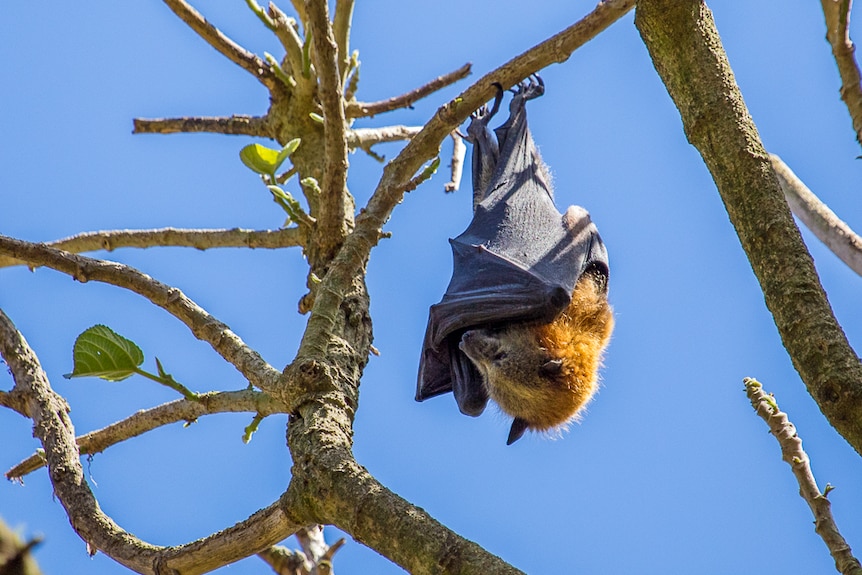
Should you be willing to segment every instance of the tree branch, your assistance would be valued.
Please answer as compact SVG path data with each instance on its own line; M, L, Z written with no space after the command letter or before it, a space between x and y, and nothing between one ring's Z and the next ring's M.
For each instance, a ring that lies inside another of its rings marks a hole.
M141 410L122 420L102 428L77 437L76 441L80 455L100 453L109 447L121 442L141 435L156 428L181 421L192 422L205 415L221 413L250 412L265 417L278 413L288 413L287 408L267 394L252 389L230 392L212 392L199 395L197 400L180 399L145 410ZM6 472L5 477L10 480L20 479L46 465L43 456L35 454L22 461Z
M356 228L348 237L320 287L300 351L318 357L326 355L326 335L332 328L334 315L344 296L344 286L350 285L351 277L363 264L381 236L383 225L402 198L407 185L423 164L436 156L443 139L482 104L492 98L498 89L494 84L500 84L505 90L551 63L566 61L573 51L594 37L634 7L635 0L608 0L599 4L592 12L576 23L485 75L460 95L439 109L424 127L384 169L380 182L365 208L356 219Z
M347 140L349 148L354 148L367 149L376 144L397 141L408 140L421 131L422 127L399 125L394 125L376 128L360 128L347 131Z
M347 81L347 73L350 62L350 54L349 43L352 18L354 7L354 0L338 0L336 3L335 14L333 24L333 33L337 44L338 52L338 68L342 84Z
M350 441L343 434L349 426L339 425L336 406L321 402L301 405L298 417L292 419L288 431L288 442L292 453L313 453L313 462L310 457L294 458L293 479L285 497L286 505L302 516L315 518L320 523L333 524L411 573L419 575L437 573L467 573L505 575L524 574L494 555L442 525L420 508L409 503L381 484L354 460L348 446Z
M792 171L778 156L770 154L770 159L789 206L792 211L818 239L822 241L833 253L858 274L862 276L862 239L844 222L822 202L817 197Z
M736 231L756 275L785 347L808 390L830 422L857 451L862 455L862 366L833 314L818 278L811 258L790 213L767 154L737 86L709 10L703 3L695 0L639 0L635 21L660 76L680 112L688 140L698 149L711 173Z
M453 150L450 162L451 175L450 182L446 183L444 189L447 192L453 192L459 190L466 153L466 146L463 141L463 139L455 129L450 135L453 141Z
M809 459L802 447L802 442L795 427L789 420L786 413L780 411L774 397L766 393L759 382L747 377L744 381L747 395L757 414L766 422L781 448L782 458L791 468L800 488L800 496L806 501L815 518L815 530L823 540L836 563L836 567L839 572L846 575L862 575L862 565L852 554L852 550L840 533L831 512L831 503L827 498L830 488L827 483L827 490L821 493L812 472Z
M137 248L164 247L192 247L200 250L235 247L274 249L298 246L304 246L306 241L305 230L295 227L277 230L249 230L238 228L217 230L213 229L187 229L167 228L148 230L119 230L88 232L42 244L71 253L78 253L102 250L112 251L118 248L132 247ZM26 262L6 256L0 256L0 268L18 265L26 265Z
M159 575L166 573L201 574L267 548L289 536L301 526L293 523L286 515L281 500L257 512L244 521L206 538L179 547L157 547L140 540L121 528L101 510L85 479L75 441L74 428L68 415L69 407L63 398L54 392L33 351L6 315L0 309L0 353L12 372L16 387L25 395L34 424L34 435L42 442L54 493L64 507L74 529L87 544L90 553L101 551L123 565L142 574Z
M859 68L855 58L855 47L849 36L849 25L852 0L820 0L825 18L827 31L826 37L832 48L833 55L837 65L842 83L840 90L841 98L845 103L851 116L853 127L858 142L862 145L862 88Z
M268 65L260 58L236 43L224 34L203 17L197 10L183 0L164 0L165 4L194 31L210 45L232 62L238 65L250 73L269 89L274 89L278 81Z
M133 134L148 134L198 133L203 132L233 135L245 135L266 138L275 138L269 126L267 116L259 117L244 115L234 115L229 117L192 117L147 119L139 118L133 119Z
M306 6L309 20L307 24L313 41L315 66L319 84L318 93L322 104L324 123L324 151L325 159L317 228L321 252L328 261L347 233L348 225L352 225L352 211L348 211L347 173L348 165L348 147L346 141L346 122L343 103L343 90L338 61L338 48L330 23L326 0L310 0Z
M258 353L249 347L223 323L219 321L187 297L178 289L164 284L129 266L113 262L95 259L73 254L43 245L10 238L0 235L0 254L20 260L31 266L45 266L66 274L81 282L93 280L125 288L137 293L168 312L185 324L197 338L209 343L217 353L237 368L250 383L265 391L275 391L281 376L280 372L265 362Z
M347 118L367 117L391 111L396 109L409 107L417 101L468 76L471 71L471 64L469 63L454 71L438 77L424 85L409 92L389 99L370 103L353 101L347 104L346 114Z

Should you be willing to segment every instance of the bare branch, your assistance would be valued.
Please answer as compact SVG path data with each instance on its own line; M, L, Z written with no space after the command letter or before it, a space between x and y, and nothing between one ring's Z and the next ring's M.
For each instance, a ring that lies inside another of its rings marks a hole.
M354 101L347 104L346 114L347 118L368 117L397 109L409 107L417 101L468 76L471 71L471 64L469 63L454 71L438 77L422 86L402 95L376 102L358 102Z
M270 566L276 575L304 575L310 572L310 567L304 554L300 551L296 550L292 550L280 545L276 545L268 548L258 553L259 557Z
M335 446L319 440L315 445L314 466L308 466L308 458L296 462L293 469L294 479L285 497L286 505L305 516L320 517L321 522L332 523L411 573L492 573L496 575L524 575L519 570L442 525L422 509L411 504L381 484L354 460L348 448ZM296 442L314 433L303 427L306 423L322 421L321 425L330 425L325 421L330 409L322 406L320 413L312 406L304 406L303 418L294 420L288 432L288 441L293 452Z
M180 399L148 409L139 411L120 421L78 437L76 441L80 455L100 453L109 447L162 426L182 421L191 422L205 415L220 413L246 412L255 413L263 417L278 413L287 413L288 409L267 394L253 390L244 390L231 392L215 392L200 394L197 400ZM19 479L45 465L45 460L40 454L34 454L16 465L5 474L8 480Z
M446 183L444 189L445 192L453 192L459 190L466 153L466 147L460 134L455 130L450 135L453 141L453 150L450 164L451 174L450 182Z
M761 287L766 304L772 314L783 343L808 390L832 425L858 452L862 454L862 365L833 314L810 255L794 222L772 166L736 83L710 12L703 2L695 0L639 0L635 21L660 76L679 110L687 138L699 150L716 184L729 216Z
M101 551L120 563L142 574L153 575L174 572L189 575L201 574L267 548L290 535L298 528L286 515L281 500L255 513L244 521L206 538L179 547L157 547L140 540L122 529L108 516L102 512L85 479L75 441L74 428L68 415L69 407L63 398L54 392L33 351L6 315L0 309L0 353L12 372L16 387L25 395L34 424L34 433L43 446L55 495L64 507L74 529L86 543L90 552Z
M343 103L343 92L338 62L338 49L330 23L326 0L315 0L307 3L309 33L313 40L315 68L317 72L319 85L318 93L321 101L324 121L324 170L317 223L322 254L330 254L340 244L347 232L348 220L353 214L348 212L347 191L348 147L346 141L346 122Z
M338 68L342 83L347 81L346 76L350 62L350 53L349 44L351 25L354 6L354 0L337 0L333 25L333 31L338 50Z
M25 417L31 417L27 410L27 406L26 399L19 390L14 389L8 392L4 391L0 391L0 406L6 407L16 412Z
M81 282L94 280L125 288L141 295L173 315L187 326L197 338L209 343L217 353L237 368L250 383L266 391L275 391L281 373L264 361L258 353L249 347L223 323L219 321L182 293L179 289L166 285L131 267L117 263L73 254L40 244L0 236L0 254L24 261L28 266L45 266L67 274Z
M852 0L820 0L826 21L827 32L826 36L832 48L833 55L837 64L842 83L840 90L841 97L847 107L852 119L853 128L856 134L857 142L862 143L862 89L860 71L855 58L855 46L849 37L849 25Z
M747 377L744 381L747 395L757 414L766 422L781 448L782 459L789 464L800 487L800 495L808 504L815 518L815 530L823 540L836 563L837 570L843 574L862 575L862 565L853 555L850 547L839 531L831 512L831 503L827 498L829 491L828 483L826 492L821 492L813 475L808 456L802 447L802 442L795 427L789 420L786 413L781 412L773 396L765 392L759 382Z
M383 175L366 207L357 218L355 230L349 235L320 287L300 352L315 356L326 355L326 335L332 326L333 314L343 298L343 286L350 286L350 278L366 259L381 237L383 225L401 199L410 180L423 164L437 155L441 141L484 102L488 101L497 91L496 83L506 89L552 63L566 61L573 51L594 37L633 8L636 0L608 0L599 4L592 12L576 23L485 75L460 95L439 109L424 127L384 169Z
M793 212L805 225L816 236L838 257L856 273L862 276L862 239L809 189L778 156L771 154L770 159L788 204Z
M415 126L394 125L377 128L361 128L348 131L347 136L347 141L350 148L358 148L366 150L375 144L389 142L408 140L417 134L423 128Z
M275 249L305 245L306 239L304 230L296 227L277 230L249 230L238 228L217 230L213 229L187 229L167 228L148 230L119 230L88 232L42 244L47 246L73 253L79 253L102 250L111 251L118 248L183 247L191 247L201 250L216 248L252 248ZM18 265L27 265L23 261L0 255L0 268Z
M243 115L235 115L228 117L192 117L147 119L139 118L133 119L133 134L140 134L152 133L157 134L190 133L198 133L202 132L232 135L244 135L267 138L275 138L269 126L267 117L258 117Z
M260 58L236 43L224 34L203 17L199 12L183 0L164 0L170 9L202 38L224 56L250 73L269 89L274 89L278 82L268 65Z
M289 17L271 1L268 6L268 13L274 25L274 32L285 49L285 57L290 67L293 79L300 87L301 91L307 93L312 88L312 80L303 76L303 41L295 27L295 20Z

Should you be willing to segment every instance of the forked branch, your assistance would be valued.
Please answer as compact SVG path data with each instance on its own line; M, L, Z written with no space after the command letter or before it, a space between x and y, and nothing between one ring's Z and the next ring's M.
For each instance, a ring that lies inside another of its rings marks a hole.
M42 444L50 474L54 493L64 507L74 529L85 542L90 552L103 551L114 560L142 574L154 575L166 573L201 574L262 550L284 539L301 527L290 520L280 500L234 526L200 540L178 547L159 547L146 543L124 530L101 510L85 478L77 449L73 426L68 414L69 408L64 399L53 391L36 355L6 315L0 309L0 353L11 371L17 389L26 398L27 410L34 422L34 434Z

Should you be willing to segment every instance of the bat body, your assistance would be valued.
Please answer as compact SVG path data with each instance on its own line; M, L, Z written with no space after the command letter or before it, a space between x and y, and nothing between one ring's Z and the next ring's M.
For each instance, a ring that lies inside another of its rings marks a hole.
M421 358L416 397L420 401L452 390L462 413L475 417L482 413L490 399L514 419L507 443L513 443L528 429L544 431L566 424L590 400L597 386L597 371L614 322L607 300L608 268L607 251L585 209L572 206L563 215L555 208L549 174L538 153L527 126L526 102L543 94L544 86L539 79L521 85L511 101L509 119L492 134L488 124L500 105L502 91L491 110L484 107L474 114L467 136L473 144L474 217L467 229L451 242L454 260L453 276L441 302L431 307Z

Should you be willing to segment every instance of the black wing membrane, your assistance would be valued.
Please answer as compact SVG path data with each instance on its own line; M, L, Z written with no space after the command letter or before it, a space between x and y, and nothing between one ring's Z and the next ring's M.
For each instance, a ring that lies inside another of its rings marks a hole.
M499 105L500 94L491 112L484 108L476 113L468 130L468 139L474 143L473 158L474 216L467 229L451 242L455 266L451 281L441 302L431 307L421 358L416 396L417 402L452 390L462 413L473 416L481 415L489 398L481 374L459 347L461 336L468 329L500 326L523 321L551 321L569 304L576 282L589 269L608 276L607 253L596 228L583 208L571 206L563 216L555 206L549 177L527 126L526 102L544 93L541 81L520 84L511 102L509 119L492 134L486 125Z

